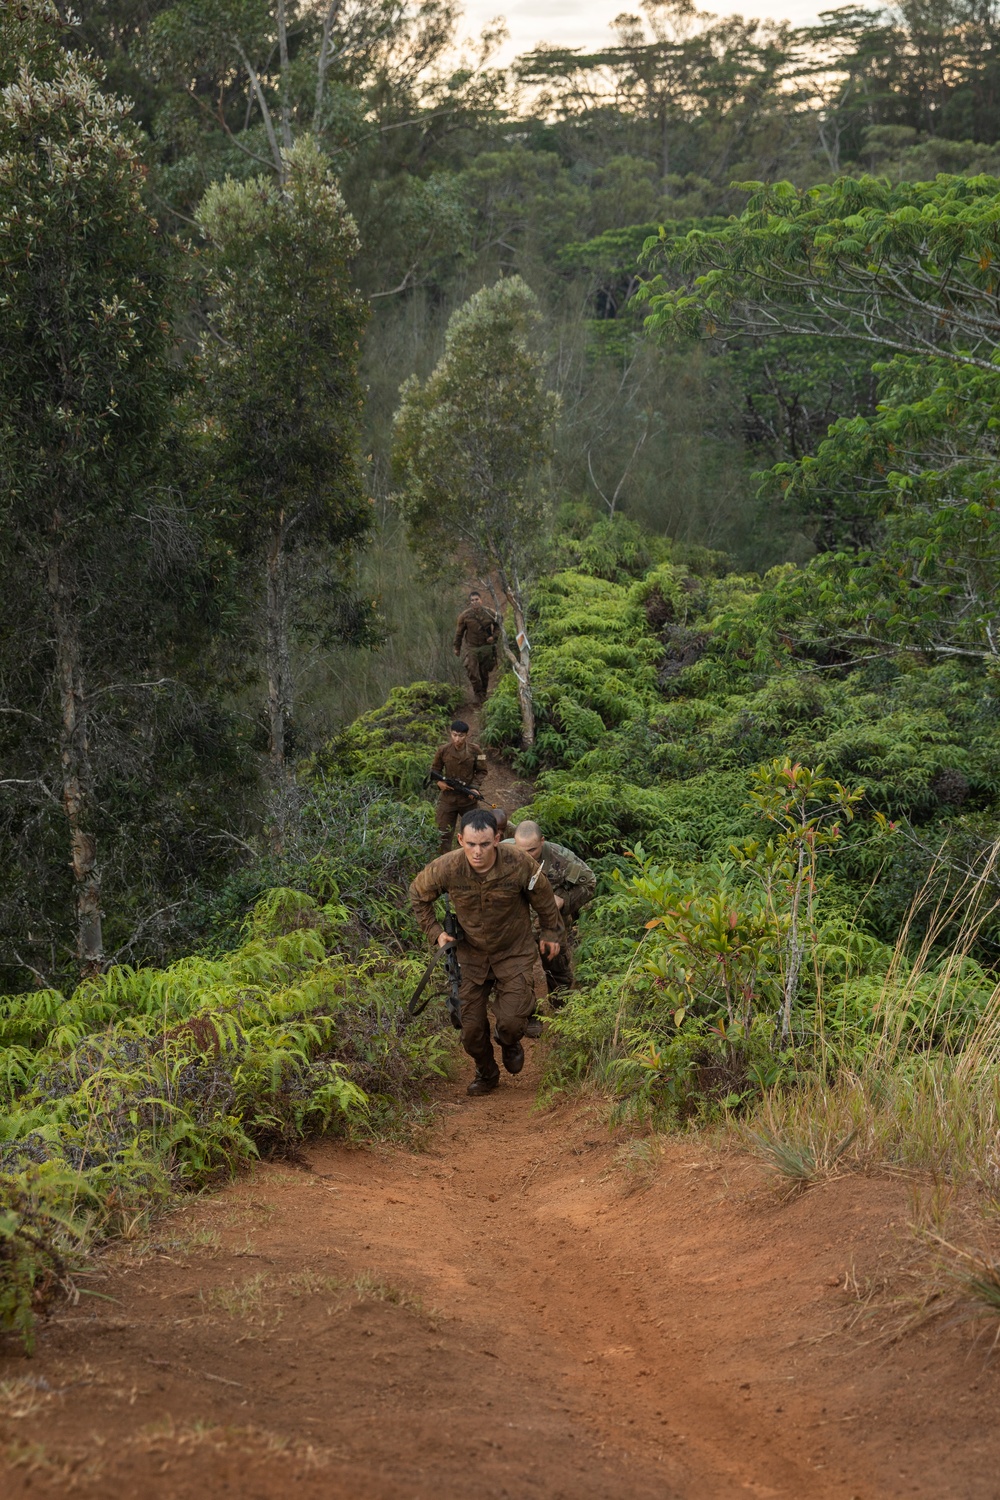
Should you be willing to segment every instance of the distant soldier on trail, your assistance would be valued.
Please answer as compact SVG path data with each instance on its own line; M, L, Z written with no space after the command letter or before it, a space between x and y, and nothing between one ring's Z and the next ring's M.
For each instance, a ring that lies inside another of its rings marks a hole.
M551 961L559 956L559 911L549 882L533 860L510 843L501 844L493 814L483 808L465 813L460 825L459 848L430 862L411 884L409 895L417 920L431 942L443 947L452 942L435 916L434 901L448 893L461 929L457 950L461 971L460 1008L462 1044L476 1064L476 1073L467 1090L473 1097L490 1093L498 1086L500 1074L492 1044L487 1006L489 1001L495 1016L493 1039L500 1045L503 1065L508 1073L517 1074L524 1065L522 1037L535 1004L532 968L539 950ZM532 912L537 916L540 930L538 945L532 929Z
M545 839L539 825L533 821L523 821L514 832L513 845L534 860L543 870L552 888L560 915L560 947L556 957L547 958L542 954L542 964L549 994L562 996L572 987L574 979L573 952L573 928L579 911L593 899L596 892L596 876L584 861L567 847ZM527 1034L535 1034L534 1023Z
M434 821L441 832L440 854L446 854L451 848L456 820L477 805L483 795L477 789L488 771L486 755L478 744L469 740L469 725L461 720L454 720L450 726L448 741L437 749L428 778L436 782L439 792ZM458 787L448 785L449 781L460 783Z
M499 634L499 622L495 614L484 606L479 592L474 590L469 594L469 605L458 618L454 643L455 656L461 655L472 687L476 707L484 701L488 693L489 677L497 661L496 644Z

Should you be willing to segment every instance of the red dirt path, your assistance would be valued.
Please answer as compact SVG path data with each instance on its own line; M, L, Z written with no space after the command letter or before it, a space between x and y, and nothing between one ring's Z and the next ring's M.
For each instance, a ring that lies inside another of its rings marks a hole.
M53 1495L152 1500L283 1500L290 1492L307 1500L464 1500L468 1497L556 1500L720 1500L720 1496L994 1498L1000 1491L1000 1442L995 1417L1000 1371L960 1328L930 1330L885 1350L844 1330L854 1304L843 1289L848 1272L862 1279L906 1219L906 1191L897 1183L845 1178L781 1201L746 1160L687 1143L669 1144L649 1186L631 1195L605 1127L581 1104L536 1113L532 1065L486 1100L467 1100L462 1082L445 1086L427 1150L358 1151L329 1141L310 1146L301 1166L267 1165L220 1193L187 1204L158 1227L156 1245L107 1256L98 1290L111 1301L86 1298L44 1327L34 1360L10 1351L0 1362L0 1491L5 1500Z

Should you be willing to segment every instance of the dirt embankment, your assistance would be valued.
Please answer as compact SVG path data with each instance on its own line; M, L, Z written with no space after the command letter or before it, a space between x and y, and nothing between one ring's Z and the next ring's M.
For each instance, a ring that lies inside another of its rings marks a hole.
M439 1121L425 1150L359 1151L328 1142L312 1146L300 1166L266 1165L231 1188L183 1207L158 1228L156 1245L109 1257L95 1291L44 1328L34 1360L10 1351L0 1363L0 1492L9 1500L48 1494L169 1500L226 1496L314 1500L466 1500L470 1495L608 1500L720 1497L995 1497L1000 1453L995 1414L1000 1372L961 1329L934 1330L885 1349L844 1330L857 1304L846 1283L865 1278L907 1217L906 1190L896 1183L845 1178L781 1202L746 1161L687 1144L670 1145L647 1182L641 1152L628 1170L595 1114L577 1105L536 1113L533 1067L485 1100L467 1100L463 1082L443 1087Z

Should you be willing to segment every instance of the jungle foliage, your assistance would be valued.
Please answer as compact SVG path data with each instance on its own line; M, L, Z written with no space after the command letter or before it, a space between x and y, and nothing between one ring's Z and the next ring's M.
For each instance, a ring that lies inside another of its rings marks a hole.
M839 1047L857 1062L885 1021L886 996L907 993L902 1031L911 1046L960 1051L991 1004L1000 933L994 864L1000 779L996 677L977 660L830 646L838 636L839 590L825 585L825 558L760 576L735 573L715 554L689 550L653 563L631 524L623 519L561 544L577 565L553 576L538 592L532 627L539 734L517 763L537 776L536 799L525 812L604 871L600 897L580 918L583 989L557 1017L552 1080L597 1075L631 1108L672 1119L740 1106L817 1060L817 1048ZM519 754L513 685L504 678L487 706L484 739ZM957 933L972 929L959 962Z
M2 1136L0 1143L0 1327L17 1331L30 1345L34 1314L69 1284L89 1249L107 1238L138 1230L172 1191L209 1184L263 1154L286 1151L311 1130L337 1130L354 1137L388 1129L445 1065L447 1041L428 1023L405 1028L400 992L419 966L374 948L346 958L344 926L357 917L336 897L322 905L299 889L277 887L258 900L244 926L239 947L218 957L192 956L161 970L120 965L67 996L48 990L7 998L0 1005Z
M491 65L495 33L455 67L456 10L447 1L85 3L78 23L48 0L0 8L0 553L8 608L0 625L0 745L4 760L0 935L0 1324L30 1339L33 1314L76 1275L90 1247L145 1221L172 1190L205 1183L319 1128L361 1134L399 1128L447 1057L434 1019L403 1031L401 1001L419 946L404 890L437 843L422 777L460 697L438 638L453 612L413 569L393 491L391 418L407 385L398 445L414 508L476 478L448 354L481 354L481 309L516 302L524 316L508 349L534 384L513 508L533 584L507 622L528 641L535 732L527 736L514 672L501 676L485 713L484 737L538 783L530 814L600 869L601 891L580 922L580 988L554 1022L549 1085L596 1079L624 1113L659 1122L749 1114L761 1099L808 1135L808 1101L831 1099L843 1136L807 1150L836 1161L892 1096L891 1160L907 1162L906 1111L933 1135L927 1097L956 1106L995 1185L998 751L995 286L1000 169L993 9L963 3L835 12L805 32L648 3L598 53L532 53L510 74ZM487 398L472 413L498 473L514 451ZM437 417L453 480L440 488L425 438ZM452 553L453 515L431 546ZM485 568L493 551L446 560Z

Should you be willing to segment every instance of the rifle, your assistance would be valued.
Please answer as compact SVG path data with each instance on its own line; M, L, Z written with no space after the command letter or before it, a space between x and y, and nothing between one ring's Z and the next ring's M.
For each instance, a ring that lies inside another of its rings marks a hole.
M435 784L442 782L452 791L463 794L475 800L484 800L484 794L473 786L443 773L438 773L432 769L427 774L427 784Z
M444 947L437 947L422 976L408 1004L408 1014L415 1017L425 1009L431 997L421 998L432 973L440 958L444 955L448 987L446 994L449 1016L455 1029L461 1029L459 989L461 982L461 970L457 954L457 940L463 935L456 916L452 911L446 895L443 927L445 932L456 941Z

